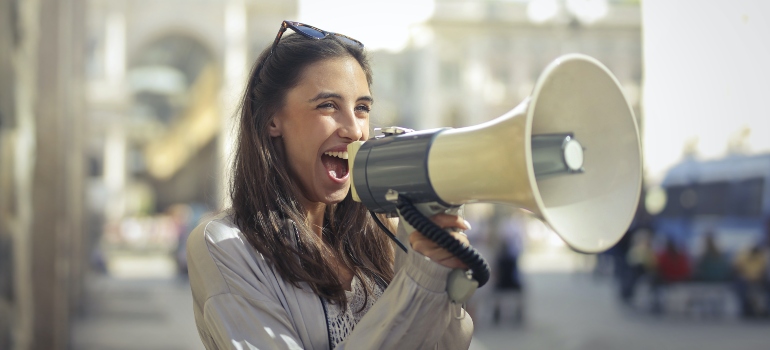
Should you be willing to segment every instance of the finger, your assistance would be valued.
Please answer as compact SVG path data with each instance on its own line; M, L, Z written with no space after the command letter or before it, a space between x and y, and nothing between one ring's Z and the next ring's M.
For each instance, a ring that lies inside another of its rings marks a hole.
M433 259L442 259L453 256L450 252L433 242L426 239L417 241L412 244L412 249L424 255L428 256Z
M431 220L437 225L442 228L446 228L455 227L459 228L463 230L471 229L467 222L460 217L455 215L452 215L441 213L431 216Z
M456 239L462 244L466 246L469 246L470 244L469 240L467 236L464 232L460 231L448 231L450 235L451 235Z
M423 241L426 241L433 242L429 240L423 235L418 231L413 231L409 236L409 238L410 246L411 244L414 250L414 248L416 244Z
M457 258L451 253L445 249L442 248L430 240L424 239L420 239L413 242L412 249L433 261L445 266L453 268L467 268L467 265Z
M438 262L450 259L455 258L455 256L446 250L441 248L439 248L434 250L428 251L428 255L425 256L427 256L433 260Z
M436 214L431 219L435 224L449 232L456 238L462 241L467 241L467 235L465 235L463 231L470 229L470 223L457 216L445 214ZM410 244L412 240L420 237L424 237L424 235L418 231L413 231L410 235ZM413 236L416 233L420 235L417 237Z
M467 268L467 265L453 255L453 254L442 248L439 247L431 249L423 250L414 249L418 252L433 261L444 266L455 268Z
M414 250L430 250L435 247L439 247L436 243L426 237L419 232L415 230L409 237L410 244ZM471 246L467 236L463 232L459 232L447 231L451 236L456 239L464 246Z
M410 243L413 250L417 251L424 255L428 254L435 250L440 249L440 248L436 243L431 241L427 239L411 240L410 238Z
M442 265L451 268L468 269L468 266L460 260L455 257L450 257L452 258L445 259L437 262Z

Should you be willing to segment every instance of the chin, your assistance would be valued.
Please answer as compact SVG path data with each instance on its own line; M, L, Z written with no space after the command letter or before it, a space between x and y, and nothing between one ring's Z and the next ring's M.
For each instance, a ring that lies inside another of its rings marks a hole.
M327 196L326 197L324 201L327 204L337 204L345 199L349 194L349 188L345 188L344 190L335 191Z
M334 196L331 196L327 197L326 204L337 204L343 201L346 197L347 196L332 195Z

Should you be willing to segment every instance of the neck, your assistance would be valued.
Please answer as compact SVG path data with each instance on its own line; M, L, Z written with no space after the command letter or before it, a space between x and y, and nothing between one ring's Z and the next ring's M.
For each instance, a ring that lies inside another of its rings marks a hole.
M301 196L300 197L300 202L305 209L307 217L307 223L316 235L323 240L323 235L322 231L323 227L324 214L326 209L326 204L321 202L312 202ZM332 267L337 271L337 275L343 288L348 291L352 290L351 284L353 276L353 272L347 267L336 257L332 257Z
M322 231L324 218L324 214L326 209L326 204L321 202L311 202L303 198L301 201L301 203L305 209L307 218L307 223L312 230L320 237L322 237Z

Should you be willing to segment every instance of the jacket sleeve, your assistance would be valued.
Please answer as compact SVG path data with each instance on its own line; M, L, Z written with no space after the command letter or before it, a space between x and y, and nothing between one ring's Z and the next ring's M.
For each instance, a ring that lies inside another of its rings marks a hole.
M203 311L203 320L207 331L205 335L200 333L207 350L222 349L303 349L297 341L299 337L292 326L287 314L279 304L265 300L253 299L230 293L226 293L211 297L205 303Z
M344 341L338 345L338 349L461 349L469 349L474 326L469 315L462 310L460 305L452 304L446 292L446 280L451 269L429 260L409 247L407 236L401 229L398 235L408 248L408 253L398 250L397 254L401 255L396 262L397 273L393 280L380 298L360 321Z
M303 315L291 315L284 306L286 303L285 296L278 294L272 284L272 274L264 270L263 266L254 263L255 259L247 249L239 237L215 222L204 227L198 227L191 234L187 242L190 283L193 295L193 310L199 334L204 345L208 350L221 349L301 349L307 340L300 335L294 323Z

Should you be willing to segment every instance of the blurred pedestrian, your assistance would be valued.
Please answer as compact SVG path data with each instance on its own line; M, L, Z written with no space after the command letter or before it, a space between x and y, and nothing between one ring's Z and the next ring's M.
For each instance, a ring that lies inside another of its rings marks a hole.
M726 282L731 278L732 270L728 257L718 247L713 233L707 233L704 237L704 252L698 258L696 262L693 274L693 279L698 281L707 282Z
M633 233L631 246L626 257L626 261L628 265L627 273L621 279L621 298L624 302L629 303L633 300L637 284L640 280L645 278L649 279L655 275L656 263L656 257L652 245L652 231L645 229L640 229Z
M699 289L696 288L688 303L691 308L703 316L718 317L724 315L729 294L729 289L724 287L730 286L728 282L732 279L732 267L727 256L719 247L715 236L713 232L708 232L703 236L704 250L696 260L693 271L693 280L700 284L708 284Z
M469 241L479 254L484 257L487 261L491 262L495 261L497 244L492 243L492 239L496 240L499 238L491 230L497 226L492 223L494 216L494 208L492 204L482 204L478 203L465 207L464 214L465 218L473 223L472 228L466 231ZM477 289L470 300L467 303L466 307L474 322L474 329L478 329L489 326L493 320L493 312L494 288L490 288L495 284L496 277L494 266L491 269L490 279L487 287Z
M653 292L652 312L659 313L663 311L662 302L662 289L672 284L685 281L691 278L691 268L689 258L677 245L673 238L668 236L664 250L657 255L656 260L656 273L652 284Z
M190 232L195 224L193 220L193 211L190 205L182 203L178 203L171 206L166 210L166 214L171 220L175 238L176 238L176 243L173 254L177 268L177 272L181 277L186 277L188 272L187 268L186 251L186 242Z
M523 248L524 222L523 216L515 214L502 220L498 230L500 241L499 250L496 259L494 272L497 277L494 284L495 292L495 300L493 312L493 323L499 323L506 314L513 308L513 321L519 322L523 320L524 307L523 302L523 285L519 265L519 258Z
M691 277L691 268L689 258L685 252L680 248L672 238L668 238L664 250L656 257L656 263L657 279L663 283L671 283L685 281Z
M766 281L768 258L767 253L760 244L755 244L748 249L739 253L735 259L734 264L736 275L736 290L740 303L742 316L749 318L759 316L767 312L766 288L767 280Z

